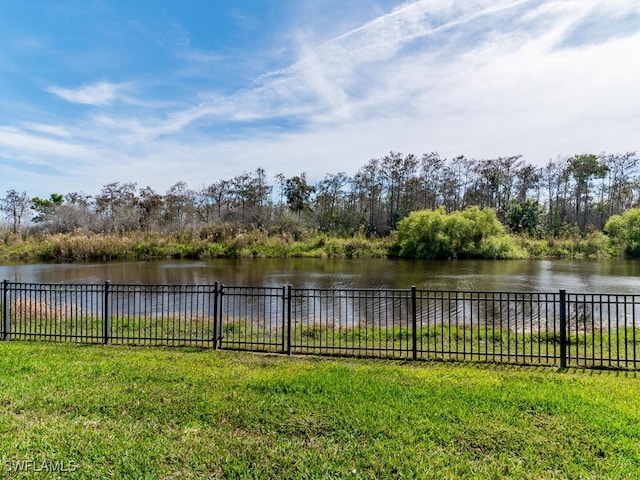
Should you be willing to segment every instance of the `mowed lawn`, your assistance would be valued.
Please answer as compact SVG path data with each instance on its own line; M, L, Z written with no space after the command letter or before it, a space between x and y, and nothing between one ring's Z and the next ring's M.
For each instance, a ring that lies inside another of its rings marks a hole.
M0 478L397 478L640 478L640 382L635 373L552 369L452 363L410 363L389 361L277 356L199 350L17 342L1 342L0 347Z

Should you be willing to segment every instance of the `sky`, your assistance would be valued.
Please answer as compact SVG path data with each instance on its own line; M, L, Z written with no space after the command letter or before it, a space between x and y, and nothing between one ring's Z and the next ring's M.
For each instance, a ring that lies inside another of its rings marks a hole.
M640 150L640 1L634 0L239 0L0 0L0 197L10 188L43 198L54 192L95 194L108 182L134 182L162 193L181 180L194 190L263 167L271 180L280 172L288 177L305 172L312 182L341 171L353 176L369 159L382 157L391 151L417 154L437 152L446 159L462 155L477 159L521 155L525 162L541 166L554 159L585 153L620 153Z

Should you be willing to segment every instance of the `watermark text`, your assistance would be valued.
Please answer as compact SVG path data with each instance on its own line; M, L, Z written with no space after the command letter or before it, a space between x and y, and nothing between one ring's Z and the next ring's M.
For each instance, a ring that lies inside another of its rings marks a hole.
M18 459L10 459L2 458L2 466L6 472L22 473L31 472L54 473L66 473L78 471L79 466L78 462L71 460L40 460Z

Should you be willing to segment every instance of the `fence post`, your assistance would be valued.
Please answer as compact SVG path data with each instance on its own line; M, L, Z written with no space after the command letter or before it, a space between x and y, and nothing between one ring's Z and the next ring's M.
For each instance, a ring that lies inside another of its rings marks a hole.
M565 369L567 366L567 336L566 301L566 290L560 288L560 323L559 327L560 329L560 368Z
M292 286L288 284L287 289L287 335L287 354L291 356L291 335L292 326L291 303L291 298Z
M218 337L218 348L222 350L223 328L223 316L222 312L223 306L224 284L219 283L218 288L217 312L218 324L218 330L219 328Z
M213 319L213 349L217 351L218 345L218 292L219 284L217 280L214 284L214 291L213 308L214 312Z
M10 328L10 323L9 310L7 301L8 297L8 280L3 280L2 293L2 312L4 332L3 333L3 340L8 340L9 336Z
M287 351L286 343L287 337L286 338L287 322L287 290L286 286L282 286L281 307L281 337L282 351L283 353Z
M107 280L104 284L103 305L103 344L107 344L109 342L111 326L110 325L110 315L108 301L109 303L110 284L111 282Z
M417 361L417 308L416 287L412 285L411 290L411 299L412 321L412 359Z

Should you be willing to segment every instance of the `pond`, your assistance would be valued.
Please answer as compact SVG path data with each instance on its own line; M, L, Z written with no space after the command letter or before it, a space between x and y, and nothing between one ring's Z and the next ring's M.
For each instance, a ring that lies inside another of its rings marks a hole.
M108 280L115 284L176 284L193 285L212 284L217 281L227 285L256 286L276 286L291 285L295 288L347 289L352 288L369 288L404 289L414 285L419 289L473 291L555 292L561 289L577 293L640 293L640 260L579 260L490 261L486 260L420 261L376 259L290 259L251 259L199 261L166 261L83 264L24 264L0 266L0 278L13 282L36 283L102 283Z

